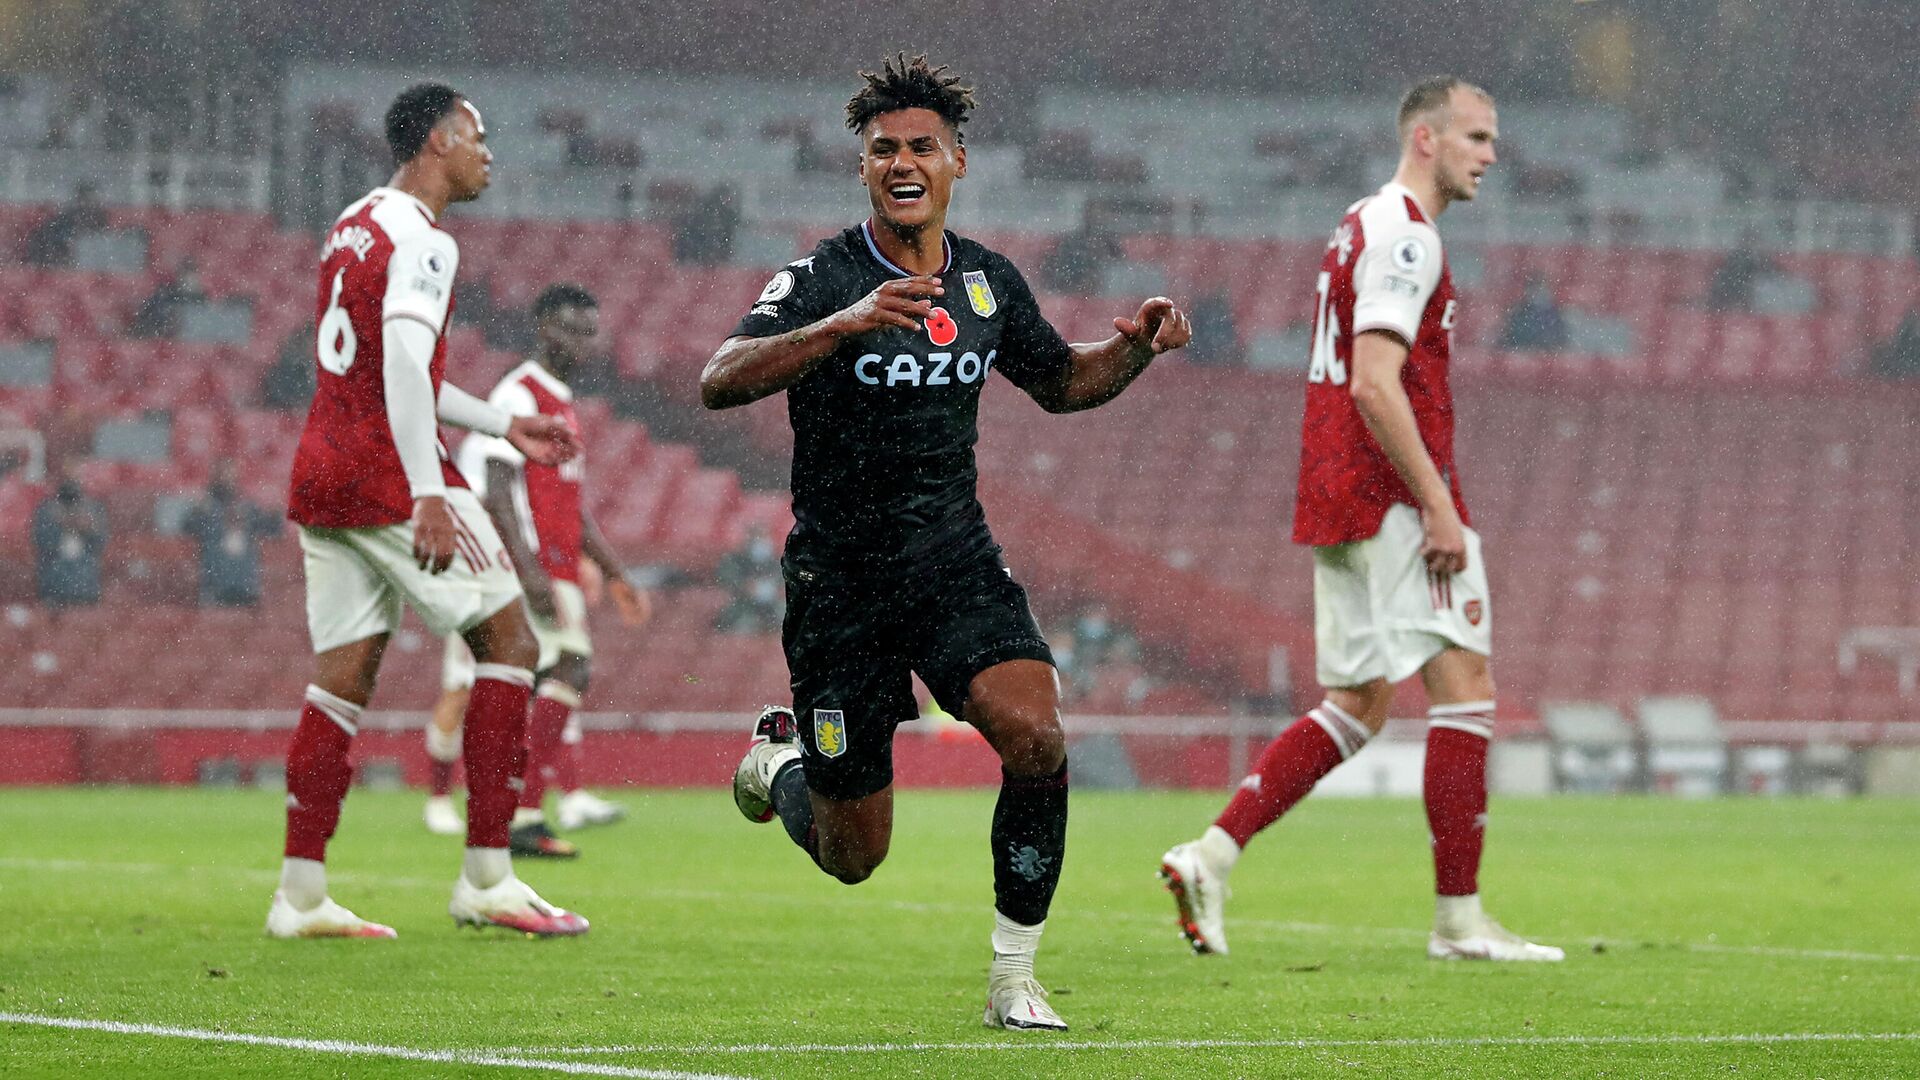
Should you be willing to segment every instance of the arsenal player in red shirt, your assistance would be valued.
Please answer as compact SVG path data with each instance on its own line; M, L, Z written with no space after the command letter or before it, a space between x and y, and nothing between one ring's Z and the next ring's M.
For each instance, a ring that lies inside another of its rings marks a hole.
M393 929L361 918L329 898L324 859L351 780L348 751L404 603L437 632L462 634L479 662L465 724L469 787L467 852L448 910L457 921L545 935L584 934L587 921L547 903L513 875L507 845L538 647L522 608L520 585L492 523L438 443L437 420L509 440L527 456L558 465L577 449L572 431L552 417L514 417L443 380L459 248L438 222L450 204L474 199L488 186L491 157L478 108L447 86L422 83L403 92L385 114L385 132L397 168L391 180L348 207L328 231L321 254L316 333L317 388L291 473L289 516L300 527L316 673L288 754L286 857L265 929L274 937L394 937Z
M1409 89L1397 114L1402 157L1392 182L1349 208L1328 244L1317 281L1293 539L1314 550L1317 673L1327 699L1271 742L1216 822L1200 839L1174 847L1163 858L1161 876L1176 899L1182 929L1196 953L1226 953L1223 911L1227 877L1245 845L1307 794L1318 780L1359 750L1384 725L1395 684L1419 672L1431 703L1424 784L1439 894L1427 954L1434 959L1560 961L1564 951L1523 940L1483 913L1476 884L1486 813L1486 758L1494 717L1494 687L1489 667L1492 613L1479 537L1470 527L1453 453L1454 416L1448 374L1457 302L1435 222L1452 202L1471 200L1496 157L1497 117L1487 92L1456 78L1435 78Z
M531 460L507 439L473 436L460 447L459 460L470 481L475 483L517 569L539 649L538 679L528 732L528 763L510 838L514 856L573 857L578 851L548 828L543 803L550 781L562 789L557 813L564 830L619 820L625 811L582 788L579 775L582 734L576 711L590 682L593 648L586 617L589 594L582 581L590 565L597 570L625 623L638 626L650 615L650 599L626 579L624 566L584 503L585 452L556 467ZM576 284L553 284L541 292L532 309L537 345L534 355L505 375L488 399L511 416L550 416L579 433L570 379L578 363L593 352L599 338L598 305L591 293ZM457 751L460 710L437 706L427 737L433 784L425 820L434 831L459 831L448 792ZM473 681L473 662L459 636L448 636L442 704L464 700Z

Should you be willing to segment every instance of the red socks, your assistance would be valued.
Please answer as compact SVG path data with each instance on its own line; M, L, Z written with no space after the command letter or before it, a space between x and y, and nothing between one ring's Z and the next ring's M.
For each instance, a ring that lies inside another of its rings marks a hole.
M1424 778L1425 800L1436 871L1436 890L1439 896L1465 896L1477 893L1477 873L1481 859L1487 806L1486 764L1494 716L1493 700L1431 707Z
M323 863L327 844L338 825L342 803L353 778L348 756L362 708L310 684L306 691L306 701L289 750L286 771L287 799L287 825L284 855Z
M1319 780L1366 744L1371 735L1365 726L1330 701L1326 701L1293 724L1265 748L1253 772L1242 783L1215 824L1229 834L1242 849L1258 833L1278 819L1305 796Z
M468 789L468 848L507 848L511 821L525 769L527 711L533 683L532 672L500 664L484 663L476 665L476 676L464 720L464 756Z
M533 703L528 725L528 756L524 786L518 804L521 808L540 809L549 782L557 775L559 762L564 757L563 736L573 711L579 704L580 694L565 684L550 679L542 682Z

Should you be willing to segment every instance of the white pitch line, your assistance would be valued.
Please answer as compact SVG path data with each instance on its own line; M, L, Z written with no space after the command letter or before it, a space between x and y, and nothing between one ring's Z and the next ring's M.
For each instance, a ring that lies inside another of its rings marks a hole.
M1797 1043L1859 1043L1920 1041L1920 1032L1850 1033L1803 1032L1797 1033L1598 1035L1370 1039L1230 1039L1087 1041L1053 1041L1042 1038L995 1042L802 1044L755 1043L676 1046L663 1044L533 1048L509 1048L500 1052L535 1054L592 1055L617 1054L701 1056L751 1054L873 1054L919 1052L1132 1051L1148 1050L1341 1049L1564 1047L1723 1045L1763 1045Z
M512 1051L466 1051L434 1050L337 1040L323 1040L267 1036L161 1025L67 1018L0 1011L0 1023L257 1046L325 1054L378 1057L415 1061L558 1072L566 1074L663 1080L743 1080L747 1078L717 1074L641 1068L529 1057Z
M1603 942L1610 950L1672 950L1711 955L1745 955L1797 960L1911 964L1920 962L1920 955L1825 948L1615 939L1593 934L1558 935L1572 941ZM252 867L134 862L93 862L65 859L0 858L0 867L54 871L109 870L128 873L220 872L266 882L279 880L279 871ZM1286 934L1342 935L1423 942L1429 933L1414 928L1345 925L1253 918L1235 918L1235 925L1242 930ZM837 895L830 897L780 897L779 904L836 907L853 907L943 915L978 915L983 908L977 905L873 899L857 896ZM662 888L609 890L588 888L569 891L568 897L627 899L644 896L699 902L717 901L740 902L740 895L716 891ZM444 880L339 870L329 874L335 882L392 888L446 888ZM1129 912L1080 912L1071 909L1054 913L1058 919L1096 918L1102 922L1173 926L1171 916Z

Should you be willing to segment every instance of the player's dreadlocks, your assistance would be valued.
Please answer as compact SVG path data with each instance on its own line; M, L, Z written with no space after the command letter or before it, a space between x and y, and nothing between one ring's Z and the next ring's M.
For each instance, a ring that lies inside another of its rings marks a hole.
M961 128L975 104L973 87L962 85L960 76L947 74L947 66L932 67L924 54L909 58L903 52L884 64L880 72L863 71L859 73L865 84L848 102L846 109L848 127L858 133L876 116L903 109L922 108L934 111L944 119L962 142Z

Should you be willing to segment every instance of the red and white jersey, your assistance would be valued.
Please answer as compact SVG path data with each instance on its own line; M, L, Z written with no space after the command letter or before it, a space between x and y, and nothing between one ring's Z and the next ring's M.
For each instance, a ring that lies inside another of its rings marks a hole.
M529 544L552 579L578 583L582 549L582 493L584 477L584 452L558 467L531 462L506 439L475 434L462 447L462 463L469 461L469 446L476 447L483 471L487 461L502 461L515 467L515 477L511 494ZM528 360L509 372L489 395L489 402L513 416L547 415L559 418L578 438L580 431L570 388L535 360ZM484 476L473 479L484 485Z
M1348 386L1356 335L1372 330L1389 331L1411 346L1401 377L1425 448L1449 486L1463 522L1468 522L1454 461L1454 413L1448 377L1456 298L1439 235L1409 189L1392 183L1350 207L1328 244L1317 282L1313 344L1306 396L1294 528L1295 543L1319 546L1359 541L1376 535L1387 509L1396 503L1419 504L1365 424Z
M382 337L384 320L397 316L417 318L439 334L429 369L436 400L444 377L447 327L458 260L456 241L439 228L427 206L406 193L383 186L348 207L329 230L322 249L316 315L317 387L293 465L288 516L299 524L317 527L367 527L404 523L411 519L413 499L392 435L386 404ZM441 447L443 480L449 488L466 486Z

